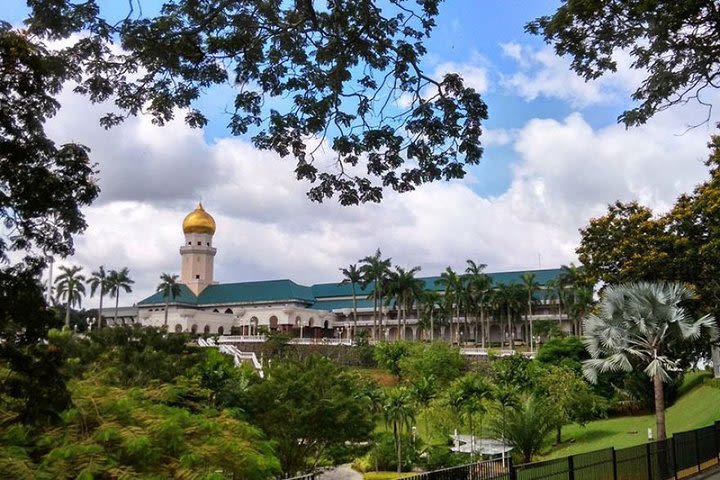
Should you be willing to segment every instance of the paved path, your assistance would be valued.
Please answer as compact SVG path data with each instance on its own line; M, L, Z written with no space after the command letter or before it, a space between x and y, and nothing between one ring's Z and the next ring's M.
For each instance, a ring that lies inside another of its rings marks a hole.
M703 472L697 475L690 477L691 480L720 480L720 468L716 468Z
M319 480L362 480L363 478L362 474L359 473L351 468L349 464L345 464L337 467L331 470L326 471L320 474L317 478Z

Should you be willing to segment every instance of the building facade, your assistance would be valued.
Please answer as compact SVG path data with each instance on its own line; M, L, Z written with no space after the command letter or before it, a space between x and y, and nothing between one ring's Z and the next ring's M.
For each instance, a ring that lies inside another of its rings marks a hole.
M382 302L380 311L374 313L373 283L366 286L354 285L358 319L354 319L353 286L348 283L324 283L305 286L288 279L220 284L214 281L214 260L217 252L212 242L216 227L214 218L200 205L183 220L184 243L180 248L181 263L180 294L174 298L166 298L158 292L138 303L137 321L143 325L164 326L166 307L168 328L172 331L198 334L255 336L265 331L276 331L300 338L350 338L361 331L367 331L369 336L378 340L450 338L449 319L438 314L431 334L427 309L418 304L408 311L404 322L400 322L398 309L391 303ZM505 323L499 314L497 321L487 312L453 318L455 341L474 340L476 331L483 332L491 344L506 341L512 336L514 342L526 342L529 335L528 326L524 321ZM561 269L531 270L540 288L534 295L532 321L557 320L562 329L569 330L568 318L563 318L557 302L545 295L546 286L560 275ZM525 271L488 273L493 286L520 284ZM444 288L436 277L421 277L425 290L443 294Z

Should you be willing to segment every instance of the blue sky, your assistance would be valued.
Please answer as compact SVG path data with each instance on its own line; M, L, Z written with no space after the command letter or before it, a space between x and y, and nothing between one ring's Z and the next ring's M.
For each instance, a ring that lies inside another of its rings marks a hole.
M524 33L524 23L557 7L556 1L516 1L456 0L443 3L423 66L431 75L453 69L482 91L491 117L484 125L485 154L480 165L469 169L466 179L429 185L405 195L388 194L382 204L343 208L333 203L311 204L304 195L308 185L295 181L292 160L255 150L246 138L230 138L223 109L233 101L226 88L215 89L203 98L201 106L210 116L210 125L203 131L192 131L178 121L164 128L154 127L147 118L136 118L109 132L98 127L96 120L109 106L94 106L66 90L60 97L64 109L48 125L48 131L59 141L73 140L89 145L100 169L101 198L86 211L90 226L77 240L77 255L63 262L82 265L88 269L129 267L137 282L129 302L151 294L161 272L178 273L182 220L200 198L218 223L216 269L219 282L289 278L305 284L339 280L338 267L353 263L379 248L399 266L421 266L423 275L436 275L447 266L464 271L466 258L488 264L488 271L519 270L539 267L552 268L577 260L578 229L616 200L637 200L659 211L669 208L675 198L705 178L706 143L716 121L685 133L686 127L705 116L696 104L674 109L656 117L643 127L628 129L616 124L616 117L630 105L630 96L643 75L629 68L627 54L618 51L619 73L588 84L575 76L541 39ZM4 0L3 18L17 25L22 17L24 2ZM119 9L127 8L127 1L104 2ZM160 3L144 0L145 13Z

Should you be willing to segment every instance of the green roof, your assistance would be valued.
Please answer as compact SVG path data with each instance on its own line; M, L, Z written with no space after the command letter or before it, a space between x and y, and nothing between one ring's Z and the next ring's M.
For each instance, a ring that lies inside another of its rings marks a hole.
M348 283L326 283L304 286L287 279L277 280L216 284L206 287L197 298L186 285L181 285L181 294L170 303L185 304L201 306L222 304L265 303L283 301L295 301L313 306L310 308L330 310L344 308L352 308L352 286ZM542 286L560 275L562 269L544 269L507 272L488 273L493 285L522 283L521 276L527 272L535 274L537 283ZM356 284L356 294L359 308L372 307L372 300L367 300L367 296L372 292L374 286L372 282L364 289ZM424 282L426 290L442 291L443 287L435 283L441 276L419 277ZM165 300L161 293L156 293L138 303L141 305L164 304Z

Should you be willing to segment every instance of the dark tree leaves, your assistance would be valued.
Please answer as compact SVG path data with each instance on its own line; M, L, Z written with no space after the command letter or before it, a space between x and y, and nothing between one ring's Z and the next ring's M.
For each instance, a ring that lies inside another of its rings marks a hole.
M76 4L70 0L34 0L28 25L31 32L45 38L66 38L73 33L91 33L62 52L82 69L78 91L99 102L112 98L121 113L110 113L101 120L107 128L121 122L126 115L149 114L160 126L173 118L179 109L184 109L187 124L201 128L208 120L193 104L213 85L230 84L237 90L228 127L237 135L251 133L256 147L296 158L296 178L313 183L307 195L318 203L337 194L342 205L381 200L385 188L404 193L423 183L464 177L466 165L478 164L481 156L481 121L487 118L487 107L478 94L453 73L436 80L427 76L418 65L425 52L424 42L433 29L439 0L392 0L380 6L376 0L333 0L328 2L263 0L226 1L210 0L175 0L166 2L158 16L148 18L131 15L112 25L103 19L94 0ZM110 41L118 39L123 51L110 50Z
M720 71L720 6L713 0L689 1L661 0L640 1L632 0L608 0L588 1L566 0L553 15L541 17L525 26L528 32L542 35L548 43L553 44L557 53L572 58L571 69L588 80L595 79L608 72L614 72L617 67L616 55L622 49L632 57L632 67L645 72L645 77L632 96L640 105L621 114L618 120L629 126L643 124L653 115L672 106L694 100L708 106L708 120L711 106L704 101L703 90L717 88Z

